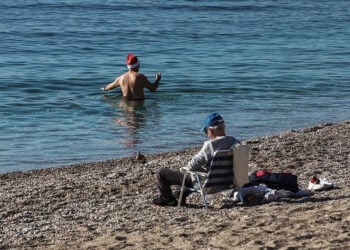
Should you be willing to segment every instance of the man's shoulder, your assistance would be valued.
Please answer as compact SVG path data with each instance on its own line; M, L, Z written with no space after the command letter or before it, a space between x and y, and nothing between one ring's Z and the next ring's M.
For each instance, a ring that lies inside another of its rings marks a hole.
M140 78L146 78L146 76L144 74L137 72L137 77Z
M240 141L235 138L236 137L230 136L222 136L218 137L212 140L217 140L217 141L221 140L226 141L238 142Z
M229 148L233 145L241 142L232 136L222 136L209 141L209 143L213 145L213 148Z
M241 143L241 141L232 136L228 136L233 142L233 144Z

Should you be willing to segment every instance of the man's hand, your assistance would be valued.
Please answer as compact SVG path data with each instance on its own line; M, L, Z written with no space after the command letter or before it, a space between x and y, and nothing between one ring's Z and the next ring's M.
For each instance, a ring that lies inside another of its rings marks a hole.
M186 167L181 167L180 170L181 173L186 173L189 169Z
M157 82L159 82L161 79L161 73L159 72L160 73L156 73L155 76Z
M105 87L101 87L101 90L106 91Z

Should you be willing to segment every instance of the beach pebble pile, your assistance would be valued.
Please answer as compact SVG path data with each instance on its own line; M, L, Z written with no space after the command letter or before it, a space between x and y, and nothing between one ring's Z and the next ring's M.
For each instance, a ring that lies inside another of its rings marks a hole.
M252 139L245 141L252 149L249 164L249 171L267 170L271 172L290 172L298 176L298 184L301 189L306 190L311 176L325 177L338 188L327 191L316 192L311 196L262 204L226 204L216 194L208 198L215 203L207 210L204 209L198 197L194 194L189 197L187 207L156 207L151 202L158 194L155 178L156 171L161 167L168 167L178 169L186 164L201 146L172 152L117 159L30 171L0 174L0 249L24 248L49 249L185 249L287 249L288 246L303 249L321 248L326 249L343 249L350 246L350 204L349 200L350 130L350 120L339 123L321 125L296 131L291 130L275 135Z

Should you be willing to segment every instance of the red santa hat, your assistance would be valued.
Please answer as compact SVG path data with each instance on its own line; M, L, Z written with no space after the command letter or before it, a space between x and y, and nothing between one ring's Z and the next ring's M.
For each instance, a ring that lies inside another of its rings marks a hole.
M129 54L128 53L126 62L128 69L133 69L139 67L140 62L139 61L137 57L138 56L136 56L133 54Z

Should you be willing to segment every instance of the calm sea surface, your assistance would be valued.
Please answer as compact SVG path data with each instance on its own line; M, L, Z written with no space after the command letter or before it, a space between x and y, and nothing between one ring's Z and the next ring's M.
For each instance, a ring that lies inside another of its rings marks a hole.
M298 129L326 122L335 122L350 119L350 1L346 0L260 0L224 1L208 0L198 1L54 0L1 0L0 8L0 173L73 164L133 155L140 150L145 153L156 153L201 145L206 138L199 130L206 115L214 111L221 113L227 124L227 132L240 139L246 139L277 133L290 129ZM141 61L141 71L153 82L155 73L161 71L163 79L157 92L146 92L147 98L143 103L123 101L119 89L103 94L100 88L125 71L125 58L128 53L135 53Z

